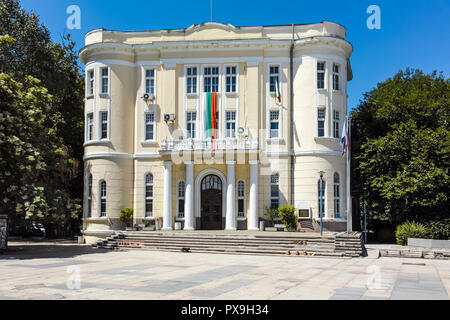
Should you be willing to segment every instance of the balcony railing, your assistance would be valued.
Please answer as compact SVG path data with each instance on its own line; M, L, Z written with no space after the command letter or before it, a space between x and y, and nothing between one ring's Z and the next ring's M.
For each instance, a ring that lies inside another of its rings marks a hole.
M168 140L162 140L161 147L162 151L177 151L200 150L258 150L258 141L253 139L245 139L207 139L203 140L195 139L190 139L176 140L172 139Z

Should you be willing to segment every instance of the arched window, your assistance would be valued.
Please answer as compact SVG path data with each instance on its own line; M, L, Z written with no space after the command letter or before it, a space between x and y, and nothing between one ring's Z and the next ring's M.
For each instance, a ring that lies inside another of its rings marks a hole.
M320 217L320 212L321 212L323 217L325 217L326 216L325 211L326 206L325 205L326 186L326 182L323 178L322 183L322 193L320 188L321 184L321 180L319 178L318 185L318 197L319 219Z
M239 182L238 180L237 188L238 214L238 218L245 218L245 182L241 180Z
M179 181L178 186L177 194L178 198L178 212L177 217L180 218L184 218L185 216L184 208L185 206L185 182L183 181Z
M89 174L87 184L87 213L86 213L88 218L92 217L92 193L93 179L92 174Z
M280 174L276 173L271 175L270 185L271 207L273 209L278 209L280 205L280 200L279 181L279 175Z
M106 182L103 180L101 180L100 183L100 195L99 199L100 203L99 209L100 207L100 217L106 217L107 213L106 201L107 193L107 189Z
M340 204L341 206L340 194L341 196L340 187L340 178L338 173L336 172L334 175L334 217L336 218L340 218L341 216L341 211Z
M149 218L153 217L153 175L149 173L150 174L146 174L145 179L145 212L144 217Z

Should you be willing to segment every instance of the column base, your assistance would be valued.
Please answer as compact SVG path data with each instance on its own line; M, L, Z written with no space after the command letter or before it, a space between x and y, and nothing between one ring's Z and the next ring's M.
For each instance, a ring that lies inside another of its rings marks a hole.
M195 228L191 227L186 227L182 230L187 231L195 231Z
M238 230L234 227L232 228L226 228L225 231L234 231Z
M260 231L260 229L258 228L249 228L246 230L251 231Z
M171 231L174 229L170 227L165 227L160 230L165 231Z

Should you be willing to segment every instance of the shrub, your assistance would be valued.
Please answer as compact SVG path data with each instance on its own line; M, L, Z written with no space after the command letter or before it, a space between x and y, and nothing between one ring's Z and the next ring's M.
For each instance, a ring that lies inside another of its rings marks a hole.
M432 239L449 240L450 238L450 218L445 219L437 221L432 221L424 222L425 230L426 228L427 238Z
M124 208L122 209L121 210L120 221L126 225L126 227L132 227L133 217L133 209L131 208Z
M271 208L267 207L265 209L266 213L264 214L269 220L273 224L274 224L276 219L279 218L279 209L275 208Z
M427 233L426 229L424 225L420 223L412 222L407 221L407 222L397 226L396 235L396 240L398 244L403 245L407 245L408 238L427 238Z
M296 208L293 206L291 206L284 205L279 208L279 213L280 219L284 225L285 225L288 230L295 230L297 229L298 221L296 214Z

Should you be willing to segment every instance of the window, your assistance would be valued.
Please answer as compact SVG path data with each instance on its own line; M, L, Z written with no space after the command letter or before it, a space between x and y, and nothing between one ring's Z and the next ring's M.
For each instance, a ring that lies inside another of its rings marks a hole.
M100 183L100 207L100 217L106 217L107 212L106 209L106 196L107 194L106 183L103 179Z
M270 86L270 91L271 93L275 93L276 91L276 87L278 84L278 87L280 82L279 77L279 67L277 66L270 66L269 70L270 76L269 74Z
M333 90L340 90L340 66L336 64L333 64Z
M340 178L338 173L335 173L334 176L334 217L337 218L341 217L340 202Z
M152 112L146 112L145 115L145 140L154 140L155 138L155 120L154 113Z
M146 218L153 217L153 175L148 173L145 177L145 213L144 215Z
M183 181L179 181L178 186L178 213L177 217L180 218L184 218L185 216L184 210L185 204L185 182Z
M272 174L270 179L270 190L271 204L271 208L274 209L278 209L280 205L280 201L279 182L279 175L277 172L276 174Z
M204 70L204 92L218 92L219 90L219 67L205 67Z
M236 112L234 111L227 111L226 114L226 138L235 138L236 136Z
M325 215L325 200L326 188L326 184L325 180L322 180L322 193L320 188L321 184L321 182L319 179L318 184L318 200L319 216L320 219L320 213L321 211L323 218Z
M324 89L325 87L325 62L318 62L317 65L317 88L320 89Z
M88 70L88 96L93 96L94 94L94 70L90 70L89 72Z
M106 94L109 93L109 75L108 68L102 68L101 71L101 77L102 77L101 81L102 85L101 88L101 92L102 94Z
M270 114L270 138L278 138L279 136L279 111L271 111Z
M88 113L86 117L86 140L89 141L93 140L93 123L94 117L93 113Z
M150 94L154 94L155 92L155 71L154 69L150 69L145 71L145 93Z
M333 134L334 138L339 138L340 133L339 130L340 116L340 112L338 111L334 111L333 114Z
M318 117L317 115L318 123L318 137L324 137L325 133L324 131L325 127L325 113L326 115L325 109L318 109Z
M229 93L234 93L236 92L237 70L236 66L230 66L226 67L226 92Z
M187 89L186 87L186 93L190 94L191 93L197 93L197 67L188 67L186 70L187 73L186 80Z
M243 181L239 181L237 186L237 190L238 212L238 218L245 218L245 182Z
M100 139L108 139L108 113L107 111L104 111L100 112Z
M194 139L196 138L196 112L187 112L186 117L186 118L187 138Z
M92 217L92 192L93 178L91 173L88 177L87 194L87 216L88 218Z

